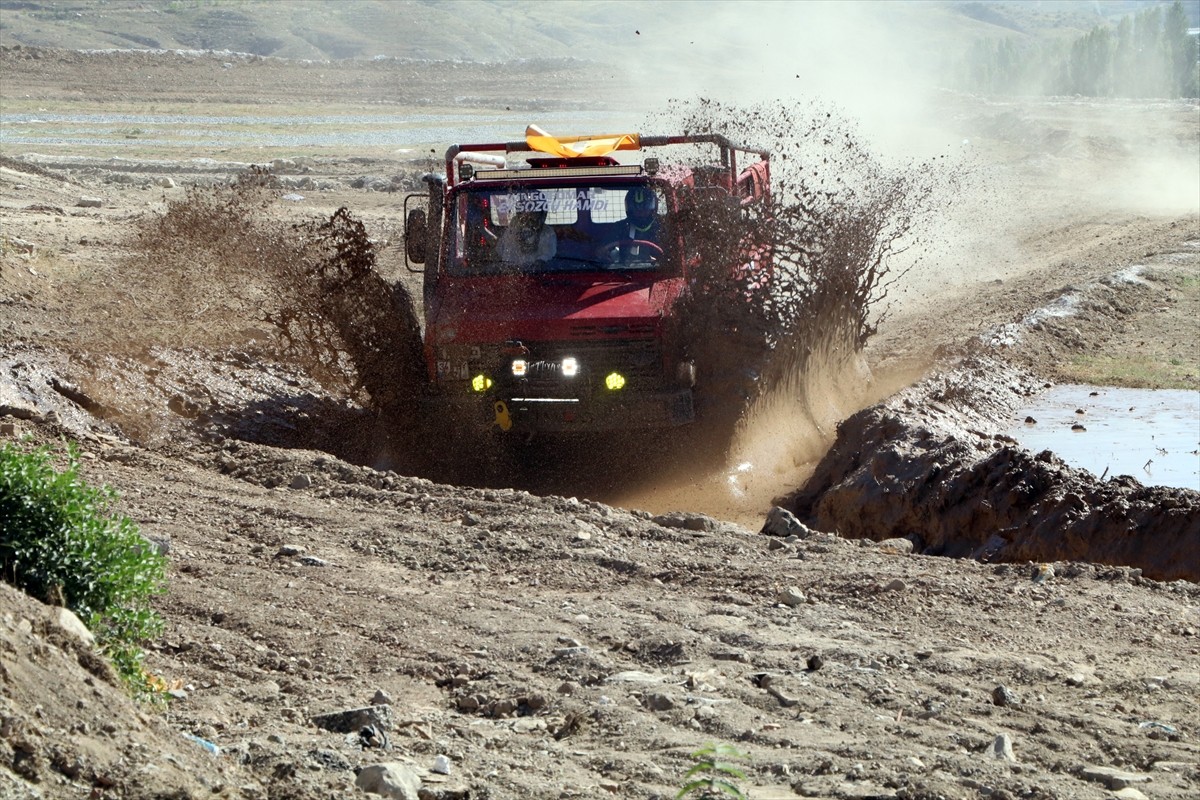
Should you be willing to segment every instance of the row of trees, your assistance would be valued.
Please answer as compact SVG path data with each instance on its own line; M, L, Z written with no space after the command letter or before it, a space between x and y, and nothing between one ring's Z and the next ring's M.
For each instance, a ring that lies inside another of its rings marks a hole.
M1123 17L1115 28L1101 25L1071 43L1011 40L979 40L967 54L964 65L958 70L958 86L968 91L995 94L1072 94L1106 97L1200 97L1200 37L1188 34L1188 19L1179 0L1168 7L1157 5L1130 16Z

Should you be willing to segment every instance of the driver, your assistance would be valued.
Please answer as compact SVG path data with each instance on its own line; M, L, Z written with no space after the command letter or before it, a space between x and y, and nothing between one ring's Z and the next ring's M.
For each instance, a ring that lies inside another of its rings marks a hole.
M658 199L656 193L648 187L637 187L627 191L625 199L626 217L624 238L652 242L660 245L661 224L658 214Z
M526 268L540 261L547 261L555 256L557 249L557 238L553 230L546 223L548 205L545 195L539 191L519 194L517 202L519 209L499 237L496 247L500 260Z
M663 223L658 213L658 198L653 189L640 185L627 191L625 197L626 218L612 226L612 234L616 237L609 240L599 251L600 256L614 264L656 264L663 257Z

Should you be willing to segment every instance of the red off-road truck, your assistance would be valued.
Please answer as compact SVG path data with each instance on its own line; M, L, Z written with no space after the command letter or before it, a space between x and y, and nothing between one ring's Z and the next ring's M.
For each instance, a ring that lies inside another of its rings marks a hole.
M584 432L665 428L693 422L697 370L673 314L700 256L681 220L693 198L716 194L729 204L748 208L769 198L769 155L765 151L739 146L720 135L551 137L531 126L524 141L453 145L446 151L446 175L427 175L428 195L411 195L405 200L406 254L409 265L424 264L424 348L431 391L427 411L478 431L478 425L513 434ZM767 269L761 258L747 256L729 269ZM656 155L668 146L682 160L668 165Z

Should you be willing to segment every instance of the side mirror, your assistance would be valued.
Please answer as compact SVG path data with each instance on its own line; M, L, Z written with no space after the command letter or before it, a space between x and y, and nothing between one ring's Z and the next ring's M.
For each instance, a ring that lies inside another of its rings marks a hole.
M422 264L426 262L428 234L427 215L425 210L417 208L409 211L406 218L405 227L405 243L406 257L413 263Z

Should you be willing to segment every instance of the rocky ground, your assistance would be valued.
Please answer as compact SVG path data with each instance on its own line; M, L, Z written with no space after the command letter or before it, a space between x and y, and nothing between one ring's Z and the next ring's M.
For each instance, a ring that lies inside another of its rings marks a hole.
M169 551L169 591L156 601L168 630L149 650L147 668L173 688L164 707L128 700L86 642L65 631L57 610L0 585L0 797L340 798L357 796L390 763L397 798L674 797L698 747L720 741L744 749L751 798L1190 798L1200 794L1200 565L1200 494L1074 472L1053 455L1029 454L1004 435L1001 420L1022 400L1066 376L1075 353L1144 353L1182 360L1185 380L1197 381L1196 306L1200 236L1196 208L1129 206L1057 185L1082 166L1124 170L1133 156L1096 131L1096 109L1064 105L1013 112L963 100L982 159L1025 187L1026 217L1006 206L962 248L934 256L910 275L914 289L866 352L873 379L847 395L867 398L902 389L877 407L837 405L840 431L792 443L798 452L818 451L807 484L760 476L794 517L765 504L712 512L712 485L695 475L690 495L647 489L670 464L571 471L548 480L527 469L514 485L470 489L412 473L402 452L380 456L370 415L285 362L270 358L269 331L250 318L243 329L210 331L198 317L192 339L181 338L178 317L151 306L128 312L130 230L194 182L225 176L237 166L111 163L76 152L0 152L0 434L4 441L79 441L86 477L120 491L120 510ZM396 239L398 194L414 164L330 157L278 165L302 200L282 201L276 213L294 220L352 207L380 243ZM51 85L96 81L95 62L54 56L52 81L34 67L7 70L5 96ZM1160 108L1154 118L1185 151L1195 138L1195 108ZM380 269L392 280L405 277L396 248L384 248ZM206 79L172 60L179 86ZM1044 315L1066 296L1077 313ZM278 80L303 85L307 67Z

